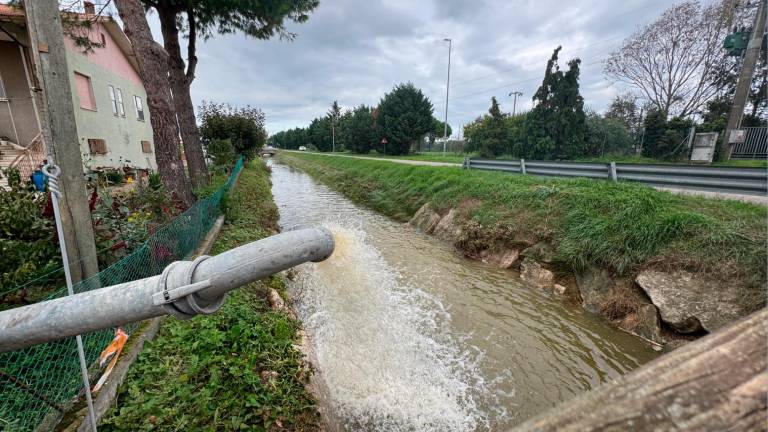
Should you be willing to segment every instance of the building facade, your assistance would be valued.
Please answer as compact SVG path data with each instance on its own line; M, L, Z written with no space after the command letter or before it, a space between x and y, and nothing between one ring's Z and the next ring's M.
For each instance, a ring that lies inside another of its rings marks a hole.
M86 29L79 30L78 38L87 37L91 42L87 48L77 44L72 37L65 36L65 42L70 84L81 153L85 171L130 168L141 170L156 170L153 137L146 94L141 82L130 42L115 21L108 17L82 14L92 24ZM41 85L35 81L23 10L0 4L0 169L16 165L27 170L39 163L42 144L40 137L40 124L35 90Z

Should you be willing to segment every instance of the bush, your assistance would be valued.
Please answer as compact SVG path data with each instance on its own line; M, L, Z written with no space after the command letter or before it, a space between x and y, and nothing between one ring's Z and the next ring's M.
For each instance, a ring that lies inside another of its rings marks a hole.
M230 139L213 139L207 144L206 148L214 166L227 166L232 164L235 162L236 158L235 150Z
M204 102L199 108L201 119L200 133L203 145L207 148L216 140L230 140L235 152L249 159L265 144L267 136L264 126L265 118L264 113L259 109L248 106L240 108L233 107L228 104L219 104L211 102Z
M118 185L123 183L125 178L123 173L119 171L115 170L109 170L111 171L106 171L104 175L106 179L110 184L114 185Z
M23 190L18 182L13 182L11 190L0 190L0 260L0 292L5 292L14 287L51 272L61 265L58 247L55 241L56 235L54 220L43 215L47 202L46 196ZM22 302L26 293L20 293Z

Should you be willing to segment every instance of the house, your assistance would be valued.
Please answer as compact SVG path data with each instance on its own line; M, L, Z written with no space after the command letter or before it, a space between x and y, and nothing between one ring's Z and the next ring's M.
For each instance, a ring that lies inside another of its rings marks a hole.
M93 4L85 2L85 13L72 16L90 22L89 26L76 29L77 38L91 41L89 50L77 45L75 36L65 35L66 54L77 130L85 171L96 169L116 169L129 167L140 170L153 170L157 168L154 152L153 135L146 101L147 97L139 76L138 68L130 42L117 23L110 17L96 16ZM35 81L23 10L0 3L0 168L18 167L24 179L42 162L47 152L41 137L36 92L40 85Z

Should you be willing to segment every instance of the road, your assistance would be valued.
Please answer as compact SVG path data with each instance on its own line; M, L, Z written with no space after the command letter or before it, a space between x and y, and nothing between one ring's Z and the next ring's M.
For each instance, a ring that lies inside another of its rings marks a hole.
M763 196L717 192L685 189L666 187L653 187L656 189L682 195L691 195L705 197L715 199L726 199L752 203L761 205L768 206L768 196ZM402 159L379 158L375 157L358 156L311 152L313 154L331 157L341 157L390 162L411 165L446 167L461 167L461 164L453 163L425 161ZM283 151L301 153L308 153L289 150L280 150Z

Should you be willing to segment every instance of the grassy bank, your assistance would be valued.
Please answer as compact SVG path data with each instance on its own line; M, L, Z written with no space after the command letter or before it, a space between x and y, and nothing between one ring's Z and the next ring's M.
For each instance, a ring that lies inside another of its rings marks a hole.
M427 201L442 214L453 208L459 209L464 232L456 245L467 254L476 254L485 249L526 246L544 241L554 245L558 265L577 270L591 264L607 268L618 274L630 274L648 266L666 270L684 269L711 279L742 287L744 304L752 310L765 304L767 211L764 207L734 201L721 201L689 196L674 195L636 184L604 182L585 179L555 179L449 168L414 166L347 158L337 158L307 154L280 154L280 159L305 171L356 201L397 220L406 221Z
M156 430L316 430L317 419L312 398L303 387L309 373L300 354L294 347L299 323L284 314L271 311L265 297L266 290L271 287L283 290L282 278L272 277L232 292L223 307L214 314L183 321L173 318L166 318L156 339L145 347L120 389L115 407L99 429L115 431ZM226 201L226 223L213 247L213 254L268 236L275 230L278 214L272 198L268 171L262 163L256 161L243 171L236 187Z

